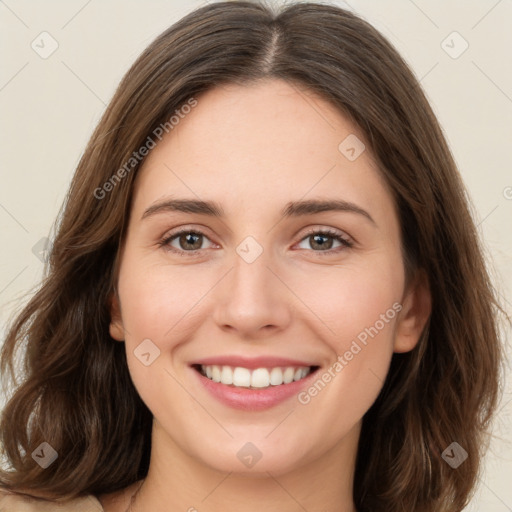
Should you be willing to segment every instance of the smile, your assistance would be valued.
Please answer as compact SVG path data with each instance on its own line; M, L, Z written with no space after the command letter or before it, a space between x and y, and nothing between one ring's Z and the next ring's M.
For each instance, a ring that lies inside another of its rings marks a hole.
M291 366L286 367L260 368L250 369L243 367L235 367L224 365L195 365L195 369L212 381L230 386L244 388L255 388L260 389L275 386L285 385L293 382L301 380L306 377L318 367L314 366L295 367Z

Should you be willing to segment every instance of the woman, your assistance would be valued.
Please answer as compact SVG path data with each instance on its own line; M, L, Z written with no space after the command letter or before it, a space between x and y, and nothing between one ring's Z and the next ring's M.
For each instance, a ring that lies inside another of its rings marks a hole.
M4 454L12 467L0 474L5 510L102 510L106 512L178 510L294 510L455 512L464 509L474 487L498 395L501 351L498 337L497 306L459 174L436 119L416 79L392 46L371 25L339 7L308 3L292 5L277 12L256 2L221 2L194 11L159 36L129 69L92 137L76 171L50 256L48 274L41 288L12 326L2 352L2 369L12 371L14 348L25 339L27 376L5 406L1 430Z

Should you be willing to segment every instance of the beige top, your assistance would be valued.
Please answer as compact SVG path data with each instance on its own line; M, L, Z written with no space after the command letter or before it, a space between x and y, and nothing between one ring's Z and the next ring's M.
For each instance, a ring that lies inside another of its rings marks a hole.
M0 512L105 512L98 499L92 495L61 502L50 501L41 499L27 497L9 493L5 491L0 490Z

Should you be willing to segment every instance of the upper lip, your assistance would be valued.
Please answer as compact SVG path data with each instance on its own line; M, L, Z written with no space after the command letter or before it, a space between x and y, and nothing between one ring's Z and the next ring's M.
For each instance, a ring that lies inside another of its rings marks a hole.
M241 367L249 369L281 367L306 367L317 366L309 362L301 361L287 358L271 356L262 356L251 358L233 355L227 355L225 356L218 356L201 359L193 362L192 365L201 365L208 366L215 365L222 366Z

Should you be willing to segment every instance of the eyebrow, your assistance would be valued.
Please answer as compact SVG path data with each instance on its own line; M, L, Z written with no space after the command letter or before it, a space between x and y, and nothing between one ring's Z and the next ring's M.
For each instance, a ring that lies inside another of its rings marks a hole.
M342 200L325 200L317 199L315 200L308 200L296 201L287 203L281 212L281 216L287 218L311 215L323 212L332 211L356 213L368 219L372 224L377 225L375 221L368 212L354 203ZM141 220L157 214L175 211L179 212L200 214L220 218L225 218L225 213L221 205L213 201L207 201L192 199L166 199L152 205L146 209L141 218Z

